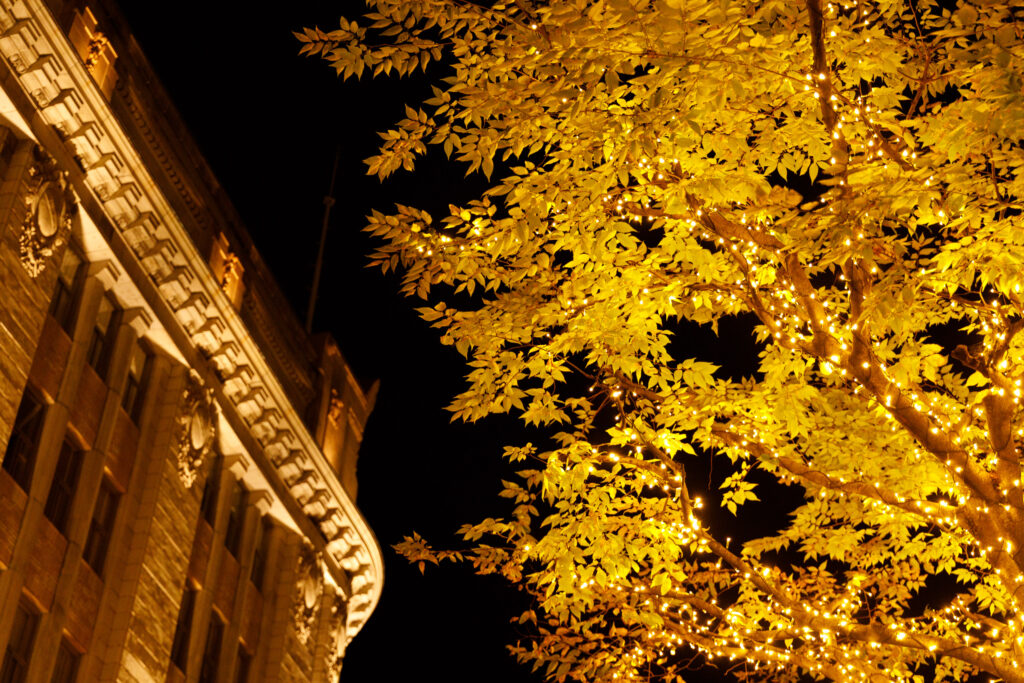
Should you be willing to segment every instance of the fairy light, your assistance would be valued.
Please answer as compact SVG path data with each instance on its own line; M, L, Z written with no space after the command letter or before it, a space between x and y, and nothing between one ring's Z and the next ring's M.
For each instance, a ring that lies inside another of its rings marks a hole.
M546 456L545 482L582 510L599 510L614 470L615 496L631 496L638 518L632 542L680 571L654 586L652 574L631 568L599 580L581 570L601 564L595 558L580 562L552 588L557 599L585 595L586 605L660 617L633 629L610 678L631 681L660 658L688 657L694 651L724 662L743 658L754 668L798 666L845 680L871 681L865 661L880 662L896 648L933 655L965 647L1017 668L1024 620L1017 597L1024 582L1018 562L1021 477L994 446L991 420L1008 414L1010 439L1024 436L1019 419L1022 349L1008 329L1021 316L1020 284L997 282L998 291L974 292L936 258L913 252L904 224L860 198L869 190L855 171L892 182L904 196L942 197L921 211L915 239L931 250L958 230L986 230L969 225L952 197L955 184L930 157L933 152L895 127L883 91L844 87L845 74L811 70L800 74L793 106L805 114L831 105L837 120L824 137L835 183L807 198L800 210L730 201L670 203L668 193L698 186L686 168L712 168L705 157L677 147L668 131L632 151L619 144L608 160L628 168L628 179L571 202L559 198L542 171L525 172L521 205L544 217L542 228L510 238L509 227L477 205L453 212L450 223L407 230L388 255L427 265L428 275L455 287L484 272L492 307L462 312L493 324L482 333L447 313L440 319L455 338L472 339L481 376L511 367L501 354L520 345L544 349L543 362L522 353L524 387L555 379L548 359L577 359L581 349L599 359L589 366L588 409L605 405L598 423L615 423L616 437L601 436L583 455L561 446ZM716 543L717 508L731 491L696 492L678 468L690 458L721 456L751 479L766 474L807 491L804 533L821 547L853 530L894 556L893 568L860 567L839 549L821 552L846 572L836 583L767 559L743 542ZM627 309L662 327L665 320L745 312L757 316L766 381L749 391L738 382L683 380L656 334L635 336L642 371L604 371L632 359L615 335ZM948 604L923 615L893 620L867 638L857 630L883 605L893 610L896 578L910 566L881 528L903 533L958 571L965 589ZM494 313L519 301L512 276L548 247L612 225L605 262L588 253L570 253L558 266L536 267L531 314L545 321L544 334L517 336L524 319ZM885 20L870 2L827 3L826 39L860 47L886 39ZM944 325L967 326L978 342L967 361L985 365L981 387L962 387L949 349L926 351L928 330ZM532 563L553 562L573 546L568 535L520 545ZM825 405L859 440L816 442L844 431L812 413ZM897 334L885 325L906 308L912 334ZM699 574L712 586L698 606L691 578ZM542 21L529 24L536 41L557 39ZM785 394L796 383L813 388L808 399ZM647 133L639 116L631 113L629 135ZM631 239L642 259L613 241ZM904 304L897 283L915 284ZM794 412L792 433L779 417ZM999 608L982 609L983 595Z

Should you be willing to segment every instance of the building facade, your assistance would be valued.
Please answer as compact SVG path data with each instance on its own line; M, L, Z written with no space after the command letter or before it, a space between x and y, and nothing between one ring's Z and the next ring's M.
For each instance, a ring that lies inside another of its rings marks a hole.
M0 455L0 683L336 681L345 649L379 601L383 572L380 548L354 504L356 456L376 390L363 391L331 338L305 335L116 9L107 0L0 0Z

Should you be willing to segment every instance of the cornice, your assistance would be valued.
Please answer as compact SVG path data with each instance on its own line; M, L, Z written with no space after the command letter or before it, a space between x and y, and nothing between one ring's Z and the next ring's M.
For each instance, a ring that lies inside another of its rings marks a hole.
M322 536L310 540L322 547L329 579L348 591L347 639L358 632L379 601L383 576L382 553L371 530L343 489L250 333L216 281L167 198L161 192L139 154L42 0L0 0L0 57L9 64L28 100L33 103L35 117L54 128L81 171L80 181L96 196L97 202L138 265L172 311L180 333L208 359L215 372L220 407L244 425L277 477Z

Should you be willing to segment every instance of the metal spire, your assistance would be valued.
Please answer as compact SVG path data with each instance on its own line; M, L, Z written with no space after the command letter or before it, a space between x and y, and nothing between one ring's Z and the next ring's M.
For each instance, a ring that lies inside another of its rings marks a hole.
M337 172L341 151L340 143L336 149L328 194L323 198L324 209L321 233L307 313L305 326L307 333L312 333L312 326L323 262L330 212L335 203L334 192Z

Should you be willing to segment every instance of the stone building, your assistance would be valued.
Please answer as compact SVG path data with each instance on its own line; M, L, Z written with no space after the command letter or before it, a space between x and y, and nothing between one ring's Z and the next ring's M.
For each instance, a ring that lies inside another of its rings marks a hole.
M108 0L0 0L0 536L0 680L4 683L337 681L343 653L377 604L382 582L381 550L354 504L356 454L375 394L357 383L331 338L307 336L274 283L238 217L180 122L123 20Z

